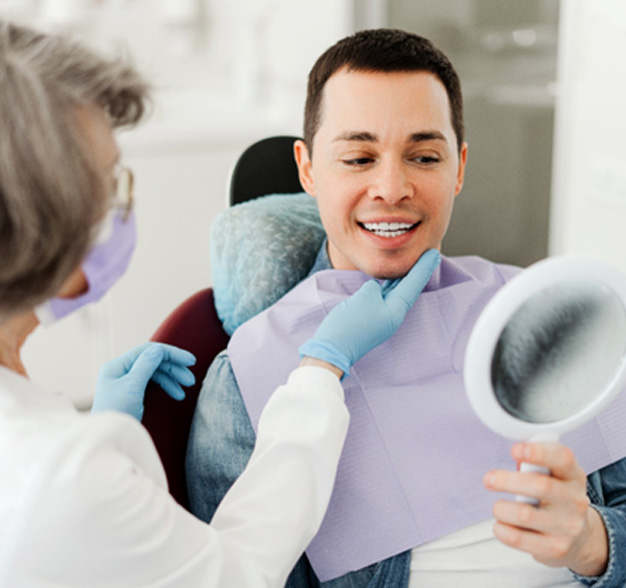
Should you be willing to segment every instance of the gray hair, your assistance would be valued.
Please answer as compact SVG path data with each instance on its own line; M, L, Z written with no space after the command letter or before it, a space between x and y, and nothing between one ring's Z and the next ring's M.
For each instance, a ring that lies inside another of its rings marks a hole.
M0 20L0 322L11 315L28 310L55 294L80 263L92 242L96 227L108 207L108 196L105 192L106 180L97 169L77 118L78 107L97 105L104 110L113 128L135 124L143 117L148 96L147 84L132 67L118 60L109 60L66 38L45 34Z

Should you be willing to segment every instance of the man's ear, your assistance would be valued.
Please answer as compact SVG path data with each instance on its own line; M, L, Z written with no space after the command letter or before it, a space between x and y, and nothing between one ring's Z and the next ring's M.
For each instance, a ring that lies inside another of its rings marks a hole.
M467 158L468 145L464 142L461 149L459 156L459 164L457 174L457 180L455 188L455 196L459 194L463 186L464 180L464 175Z
M307 193L312 196L316 196L315 184L313 175L312 164L308 149L304 141L298 139L294 144L294 155L299 171L299 178L302 186Z

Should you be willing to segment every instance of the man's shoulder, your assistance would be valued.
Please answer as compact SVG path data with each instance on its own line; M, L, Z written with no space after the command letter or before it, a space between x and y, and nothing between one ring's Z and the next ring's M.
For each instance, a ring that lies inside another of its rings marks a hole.
M208 370L204 381L202 385L198 401L198 407L204 404L225 403L230 404L235 399L240 398L238 385L234 374L230 355L227 348L216 355Z
M215 438L219 438L223 441L231 432L236 432L242 435L250 433L250 423L238 382L235 375L228 350L224 350L218 354L209 368L203 384L197 401L192 429L192 437L200 430L201 434L214 439L210 442L215 444Z
M229 488L243 470L253 450L255 437L241 393L233 372L228 351L223 351L217 355L207 373L196 406L188 442L186 461L187 486L192 513L208 523L212 518L218 505Z

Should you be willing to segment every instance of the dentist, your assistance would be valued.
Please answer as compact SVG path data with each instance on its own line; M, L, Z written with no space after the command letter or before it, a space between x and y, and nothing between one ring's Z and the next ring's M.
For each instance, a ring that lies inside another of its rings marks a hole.
M46 390L28 379L18 353L25 339L40 321L52 321L101 296L125 270L134 242L130 173L122 168L112 130L140 121L148 91L140 77L124 63L103 60L77 44L0 21L0 338L0 587L117 587L282 586L291 568L316 532L327 507L349 420L340 379L353 363L395 332L440 260L437 251L426 252L405 279L383 284L373 280L330 312L302 350L302 363L274 393L261 418L256 446L246 469L225 497L209 526L180 507L168 494L165 474L149 435L140 424L146 381L154 379L176 398L190 382L191 354L172 347L149 343L105 365L98 382L92 414L79 414L65 397Z

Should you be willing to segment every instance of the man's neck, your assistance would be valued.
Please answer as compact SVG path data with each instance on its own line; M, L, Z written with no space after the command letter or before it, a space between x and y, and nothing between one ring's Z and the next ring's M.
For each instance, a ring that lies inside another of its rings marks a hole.
M333 267L328 254L328 239L325 239L321 246L314 263L308 275L308 277L319 271L330 269L333 269Z

